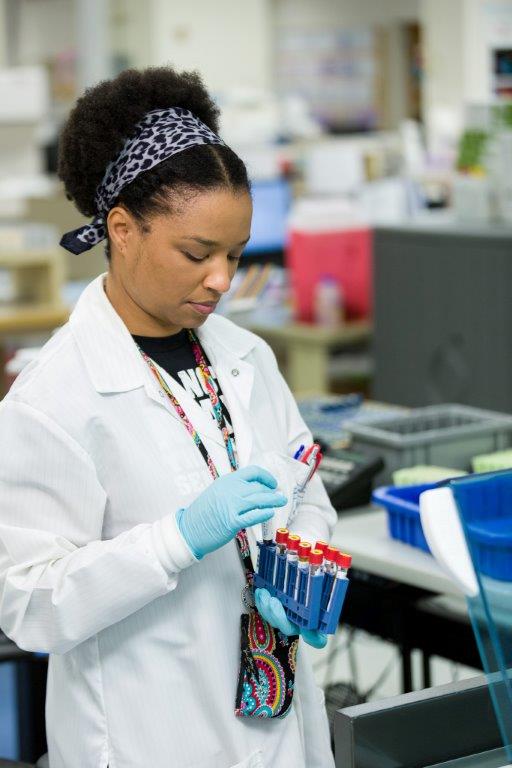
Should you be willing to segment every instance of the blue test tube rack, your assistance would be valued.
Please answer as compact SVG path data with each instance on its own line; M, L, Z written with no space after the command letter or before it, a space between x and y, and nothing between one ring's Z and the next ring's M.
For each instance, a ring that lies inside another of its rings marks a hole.
M334 634L338 625L348 585L348 579L334 579L330 575L320 572L312 578L307 604L306 597L308 574L299 570L296 562L287 563L286 554L280 555L275 546L258 541L259 554L258 571L254 575L254 588L266 588L272 596L278 598L283 605L288 618L303 629L318 630L326 634ZM333 583L335 588L329 611L327 607ZM300 578L297 600L295 598L296 577Z

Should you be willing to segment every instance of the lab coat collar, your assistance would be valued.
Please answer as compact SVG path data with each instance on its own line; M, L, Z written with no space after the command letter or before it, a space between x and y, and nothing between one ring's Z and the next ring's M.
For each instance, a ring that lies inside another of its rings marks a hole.
M142 386L145 381L144 369L141 364L140 355L127 328L109 301L104 290L104 281L107 274L102 274L88 285L82 293L70 317L70 326L91 381L96 390L101 393L125 392Z
M104 289L105 273L91 282L83 292L70 318L71 329L84 361L89 376L96 390L101 393L126 392L144 385L148 395L161 404L158 391L140 355L129 331L109 301ZM222 389L229 403L230 414L234 420L235 435L239 429L243 432L242 423L245 419L243 411L248 408L254 375L253 366L244 359L258 342L258 337L220 316L211 315L198 332L198 336L218 377ZM216 424L202 424L211 435L219 439L219 432ZM180 399L180 390L172 387L176 396ZM202 409L197 405L197 417ZM240 409L236 401L240 402Z

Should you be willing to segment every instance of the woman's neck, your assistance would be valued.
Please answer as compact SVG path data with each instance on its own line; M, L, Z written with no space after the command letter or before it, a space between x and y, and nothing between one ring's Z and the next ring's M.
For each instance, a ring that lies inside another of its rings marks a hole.
M114 309L121 318L129 331L133 335L151 337L163 337L178 333L183 329L180 327L164 323L144 310L129 294L119 280L118 280L110 270L105 277L104 289L107 297Z

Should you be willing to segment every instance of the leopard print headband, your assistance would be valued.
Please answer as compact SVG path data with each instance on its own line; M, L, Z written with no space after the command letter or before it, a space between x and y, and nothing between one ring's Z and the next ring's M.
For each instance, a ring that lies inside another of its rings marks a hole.
M137 131L135 136L127 141L117 158L107 168L104 177L96 192L95 198L96 216L91 223L69 232L61 238L60 245L72 253L79 254L90 249L107 237L106 218L109 211L122 189L139 175L172 156L194 145L215 144L224 145L223 141L207 126L188 110L180 107L149 111L136 127Z

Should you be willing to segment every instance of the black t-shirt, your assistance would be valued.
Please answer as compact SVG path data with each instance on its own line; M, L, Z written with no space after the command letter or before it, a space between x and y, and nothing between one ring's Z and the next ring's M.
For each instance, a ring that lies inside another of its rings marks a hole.
M196 363L187 330L184 329L178 333L165 337L149 337L133 335L133 339L144 352L155 362L159 365L195 399L198 404L215 418L209 395L204 386L200 370ZM204 354L212 376L221 402L223 413L229 433L233 434L230 417L221 388L217 380L216 375L205 353Z

